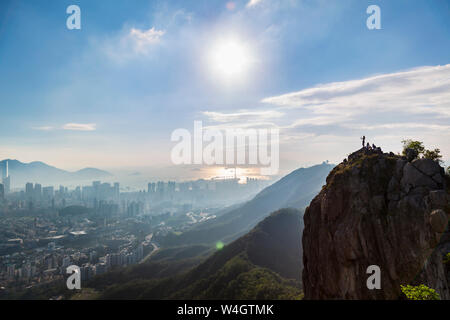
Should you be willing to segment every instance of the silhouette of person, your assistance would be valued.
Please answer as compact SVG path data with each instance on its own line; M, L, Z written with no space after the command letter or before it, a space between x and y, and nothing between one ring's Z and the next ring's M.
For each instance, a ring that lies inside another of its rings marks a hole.
M362 139L362 145L364 149L365 146L365 136L364 136L360 139Z
M370 149L370 145L368 141L367 144L367 149Z

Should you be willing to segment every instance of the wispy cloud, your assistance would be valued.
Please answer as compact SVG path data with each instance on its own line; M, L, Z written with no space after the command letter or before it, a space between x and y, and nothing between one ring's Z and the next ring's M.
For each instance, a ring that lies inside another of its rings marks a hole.
M146 52L150 46L155 44L159 42L161 38L166 32L162 30L157 30L153 27L147 30L142 30L135 28L131 28L130 32L129 32L128 36L134 43L134 49L138 52Z
M83 124L77 123L68 123L64 125L61 127L65 130L78 131L95 131L96 129L96 124L94 123Z
M356 129L372 130L393 129L409 129L418 130L416 129L424 130L428 130L445 131L450 132L450 125L434 124L423 123L411 122L400 122L398 123L389 123L372 125L368 124L343 124L342 126L347 128Z
M124 29L118 34L110 38L103 40L100 44L101 50L111 59L117 62L122 62L130 60L137 57L148 56L156 46L160 43L162 38L166 32L165 30L159 30L153 27L146 30L133 27L124 27Z
M243 121L247 122L248 121L256 122L264 120L283 117L284 113L274 110L259 110L255 111L245 110L239 110L239 111L231 113L216 112L210 111L206 111L202 113L212 121L219 122L234 122Z
M402 139L413 138L425 141L427 145L439 147L445 156L450 152L447 142L450 137L450 64L442 66L426 66L404 71L371 76L361 79L328 83L286 94L265 98L261 102L273 108L262 108L258 110L241 110L230 112L207 111L203 112L209 122L211 128L219 129L238 128L280 128L280 140L287 150L296 149L304 153L315 152L321 156L327 157L334 152L340 157L346 155L342 151L360 146L359 136L365 134L373 142L390 150L396 150Z
M448 135L450 131L448 120L450 116L450 64L442 66L427 66L399 72L371 76L362 79L322 84L295 92L263 99L262 102L277 107L277 110L241 110L229 113L210 111L202 112L213 123L215 128L236 127L246 128L253 127L277 127L287 136L303 137L310 134L322 135L331 133L346 135L361 131L369 130L373 132L395 132L399 135L405 136L413 131L430 132L438 132L443 135Z
M218 130L237 129L243 129L250 128L254 129L263 128L276 128L279 126L273 122L274 120L283 118L284 113L276 110L240 110L228 113L212 111L206 111L202 113L206 118L206 128Z
M35 130L44 131L49 131L53 130L53 127L51 126L39 126L38 127L34 127L31 129Z
M346 114L350 116L376 111L381 112L397 112L413 114L432 114L437 118L450 118L450 64L442 66L428 66L400 72L378 75L362 79L325 84L295 92L263 99L262 102L285 108L300 108L309 110L316 114L334 114L339 115Z
M310 117L300 118L293 121L288 125L282 127L285 129L291 129L300 127L305 126L322 126L329 125L341 122L350 120L350 119L347 115L338 116L332 115L334 116L321 115L323 116Z

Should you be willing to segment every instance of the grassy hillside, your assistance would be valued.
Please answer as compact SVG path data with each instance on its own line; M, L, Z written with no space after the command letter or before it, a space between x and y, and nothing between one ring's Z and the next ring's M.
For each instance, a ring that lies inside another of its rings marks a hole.
M302 255L301 250L301 237L302 223L300 211L293 209L282 209L272 214L260 223L249 233L216 252L202 263L189 271L178 275L161 279L154 278L155 270L144 271L149 276L137 276L135 272L129 273L135 275L125 281L117 276L111 277L113 284L105 288L98 283L92 283L94 289L102 291L101 299L295 299L301 297L300 280Z

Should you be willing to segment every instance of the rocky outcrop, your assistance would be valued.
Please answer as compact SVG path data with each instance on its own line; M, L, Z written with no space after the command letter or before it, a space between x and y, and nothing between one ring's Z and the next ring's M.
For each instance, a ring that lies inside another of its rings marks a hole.
M382 153L380 149L372 151L363 148L352 154L340 164L334 168L327 178L327 183L305 211L303 239L303 283L305 299L398 299L400 295L400 285L422 283L434 289L440 294L442 299L450 299L450 283L448 277L448 269L443 263L443 255L450 251L450 235L448 226L450 202L444 171L437 162L427 159L419 159L409 162L406 157L390 154ZM368 289L366 283L369 276L366 272L369 265L378 265L381 271L381 289Z

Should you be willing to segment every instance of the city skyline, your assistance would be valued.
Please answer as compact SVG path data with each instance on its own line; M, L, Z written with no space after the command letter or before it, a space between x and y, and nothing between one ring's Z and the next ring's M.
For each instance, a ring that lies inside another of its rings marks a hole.
M46 186L58 187L62 185L72 188L91 184L91 182L100 180L107 183L115 183L119 180L128 191L135 191L146 189L148 183L155 181L173 181L177 183L194 182L192 181L203 180L213 181L235 179L241 184L245 184L248 179L258 179L270 181L276 180L278 176L270 177L260 177L258 168L246 167L233 167L211 166L204 168L197 166L193 168L179 167L177 172L175 169L170 171L170 175L164 175L158 174L158 167L152 171L145 170L140 172L134 168L127 171L120 171L110 172L101 170L94 168L85 168L74 172L66 171L53 167L41 162L25 163L16 160L6 159L0 161L0 184L5 184L7 187L6 193L13 192L24 189L25 184L30 183L37 183ZM14 166L12 181L9 173L6 179L6 164L12 160ZM184 173L180 178L176 173ZM184 171L191 171L190 176Z

